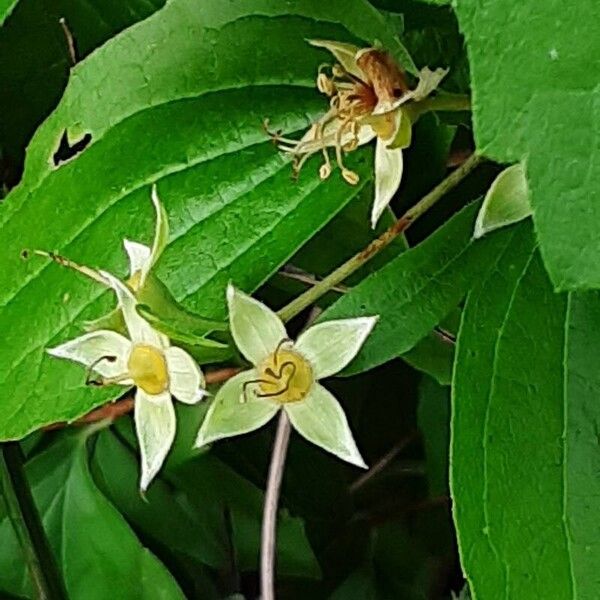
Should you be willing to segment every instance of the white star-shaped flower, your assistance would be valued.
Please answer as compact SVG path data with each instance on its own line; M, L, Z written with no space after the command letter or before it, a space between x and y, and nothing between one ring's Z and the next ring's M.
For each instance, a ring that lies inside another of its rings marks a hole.
M141 454L141 474L140 487L144 492L161 467L174 440L176 429L176 420L172 397L186 404L194 404L206 395L204 377L198 365L190 355L179 347L171 346L168 337L154 329L139 315L136 309L136 299L129 287L112 275L104 271L98 272L116 294L119 308L122 312L129 338L110 330L94 331L46 351L53 356L68 359L85 365L88 369L89 376L94 373L100 376L99 385L116 384L126 386L136 386L134 417ZM141 261L136 263L142 275L145 263Z
M377 321L377 317L365 317L325 322L314 325L301 334L295 343L291 341L280 318L266 306L229 285L227 292L231 332L238 348L255 367L233 377L220 388L200 429L196 443L198 447L217 440L253 431L266 423L280 410L285 410L292 425L303 437L348 462L361 467L367 467L356 446L345 415L338 401L319 381L340 371L354 358Z

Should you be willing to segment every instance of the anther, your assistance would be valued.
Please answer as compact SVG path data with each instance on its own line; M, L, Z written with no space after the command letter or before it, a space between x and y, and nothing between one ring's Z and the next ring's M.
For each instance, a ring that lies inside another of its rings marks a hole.
M319 73L317 77L317 89L322 93L328 96L332 96L335 90L333 83L325 73Z
M342 171L342 176L346 182L350 184L350 185L354 185L358 184L359 180L359 177L357 173L348 169L344 168Z
M329 163L323 163L319 169L319 176L321 180L323 180L327 179L330 175L332 170L331 168L331 164Z
M333 77L342 78L348 75L346 71L341 65L337 63L333 65L332 70Z

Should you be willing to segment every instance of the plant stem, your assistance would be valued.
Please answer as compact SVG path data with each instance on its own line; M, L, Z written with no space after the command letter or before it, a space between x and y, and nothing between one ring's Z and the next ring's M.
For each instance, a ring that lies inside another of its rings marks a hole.
M467 111L471 109L471 100L469 96L465 95L448 93L426 98L415 104L415 106L418 106L418 113L422 114L433 111Z
M274 584L277 511L281 485L291 428L289 419L285 411L281 409L272 453L265 496L261 536L261 600L275 600L275 589Z
M468 159L427 194L379 237L324 278L281 309L278 313L282 321L287 321L312 304L326 293L360 268L401 234L416 220L466 177L482 160L477 154L472 154Z
M64 589L64 585L43 528L40 517L31 494L23 467L24 457L18 442L7 442L1 444L0 457L0 473L2 492L5 501L7 512L24 555L25 561L29 570L36 598L40 600L63 600L67 597Z

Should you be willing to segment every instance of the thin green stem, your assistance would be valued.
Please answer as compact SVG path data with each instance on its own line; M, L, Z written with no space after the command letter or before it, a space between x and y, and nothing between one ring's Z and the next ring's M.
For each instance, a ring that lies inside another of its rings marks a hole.
M65 600L67 596L52 553L44 532L40 517L32 497L23 467L24 459L22 451L18 442L7 442L0 445L0 482L2 494L4 498L7 512L22 550L31 578L36 598L40 600Z
M460 94L451 94L441 94L434 97L429 97L419 102L418 104L421 109L420 113L432 111L467 111L471 110L471 100L469 96Z
M281 309L278 313L282 321L288 321L320 298L335 286L339 285L342 281L359 269L393 241L397 237L407 230L409 226L441 199L447 193L465 178L482 160L477 154L473 154L460 166L434 188L409 210L379 237L324 278Z
M460 94L453 94L448 93L438 95L434 97L428 97L417 102L408 103L402 107L403 112L407 114L413 124L424 114L434 111L442 111L453 112L460 111L467 111L471 110L471 100L469 96Z

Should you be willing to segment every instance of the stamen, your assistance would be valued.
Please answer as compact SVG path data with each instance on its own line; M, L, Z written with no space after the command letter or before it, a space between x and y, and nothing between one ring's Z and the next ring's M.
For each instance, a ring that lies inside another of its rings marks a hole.
M283 338L278 344L274 352L274 365L277 366L278 364L278 354L285 343L293 343L293 341L289 338Z
M357 173L348 169L343 169L342 171L342 175L345 181L351 185L357 185L360 179Z
M328 96L334 96L336 89L335 85L331 79L324 73L319 73L317 77L317 89L322 93Z
M262 384L271 385L276 385L278 382L274 382L264 379L259 378L251 380L244 382L242 389L242 395L239 402L244 403L248 401L247 390L250 385L258 385ZM255 396L257 395L255 391Z
M319 176L321 180L324 180L328 178L331 174L332 170L328 155L326 151L324 151L324 154L327 160L328 161L320 166L319 171Z
M96 366L103 361L107 361L113 363L117 361L117 357L112 355L105 355L90 364L86 372L85 385L88 386L101 386L106 385L103 377L100 379L92 379L92 374Z
M275 392L261 392L259 393L255 392L255 395L260 398L276 397L286 393L290 389L290 385L293 378L295 374L297 369L296 364L290 361L285 361L281 366L277 374L274 373L272 369L267 368L265 372L274 377L278 382L282 379L283 375L283 371L285 367L290 366L293 368L283 388Z

